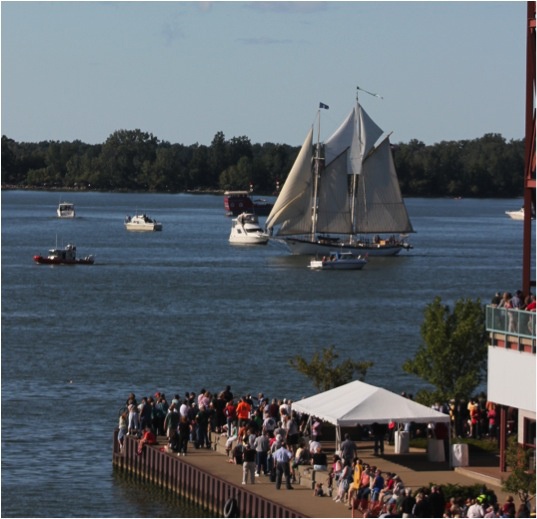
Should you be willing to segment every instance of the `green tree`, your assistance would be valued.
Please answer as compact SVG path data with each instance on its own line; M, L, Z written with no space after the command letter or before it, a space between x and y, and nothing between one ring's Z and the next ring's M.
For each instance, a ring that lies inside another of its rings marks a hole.
M530 464L530 460L534 451L523 447L517 441L516 436L511 436L508 441L508 447L506 453L506 460L511 469L511 473L506 479L502 481L502 490L511 493L517 493L521 501L524 505L528 506L530 500L535 497L536 487L536 482L535 475L533 468Z
M352 381L355 372L359 372L359 378L362 382L366 378L367 370L374 364L371 362L358 362L348 359L337 365L333 364L340 357L335 351L334 345L323 349L321 353L315 352L310 362L298 355L289 360L290 366L310 379L316 389L320 391L325 391L342 385Z
M461 299L456 302L452 313L449 306L443 306L439 296L425 308L425 318L421 328L421 335L424 342L418 349L414 359L408 360L403 364L403 370L421 378L436 388L434 391L422 390L416 395L416 399L428 406L436 401L444 402L452 398L468 398L482 381L486 372L487 350L487 338L485 326L485 312L480 300Z

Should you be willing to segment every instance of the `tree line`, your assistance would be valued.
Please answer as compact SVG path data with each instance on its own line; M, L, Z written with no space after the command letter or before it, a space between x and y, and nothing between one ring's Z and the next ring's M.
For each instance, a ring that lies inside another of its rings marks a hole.
M273 194L282 186L301 147L274 143L252 144L247 136L226 138L222 131L215 134L210 146L195 144L189 146L162 141L152 134L137 129L114 131L103 144L86 144L80 141L44 141L37 143L17 142L4 135L2 139L2 186L15 186L23 188L117 190L161 192L214 191L230 189L253 189L256 193ZM515 197L523 195L524 139L507 141L499 134L491 134L472 140L448 141L427 145L418 140L395 144L392 149L403 195L417 197Z

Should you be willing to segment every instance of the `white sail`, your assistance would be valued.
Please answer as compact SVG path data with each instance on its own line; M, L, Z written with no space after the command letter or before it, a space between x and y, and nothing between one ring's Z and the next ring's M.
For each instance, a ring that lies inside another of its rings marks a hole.
M388 135L370 151L366 155L362 164L362 172L358 182L356 205L355 228L355 233L407 233L414 232L402 197L394 163Z
M277 234L281 236L296 236L310 234L314 229L317 234L349 235L353 234L404 233L414 232L402 197L392 155L388 136L383 136L383 132L358 103L340 126L324 144L324 165L320 169L317 181L316 197L313 191L315 178L312 169L312 142L313 128L309 132L297 159L267 220L267 227L281 226ZM312 220L316 213L315 227Z
M269 230L276 225L281 225L278 234L282 235L305 234L310 233L312 228L312 207L313 189L312 158L313 128L311 128L304 142L297 158L273 207L266 221L266 226Z

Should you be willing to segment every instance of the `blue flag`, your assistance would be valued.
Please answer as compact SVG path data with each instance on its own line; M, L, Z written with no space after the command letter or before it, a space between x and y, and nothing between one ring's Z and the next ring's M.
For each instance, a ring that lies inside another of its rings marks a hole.
M329 106L321 102L319 105L319 108L322 109L329 109Z

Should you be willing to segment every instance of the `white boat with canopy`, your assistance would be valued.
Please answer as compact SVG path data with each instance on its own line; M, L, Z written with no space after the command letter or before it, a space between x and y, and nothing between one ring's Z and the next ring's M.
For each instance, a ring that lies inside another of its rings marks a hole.
M232 225L229 238L229 242L232 244L246 245L261 244L265 244L269 241L269 237L260 226L256 215L252 213L245 213L247 212L241 214L236 218L232 220Z
M348 250L356 254L368 254L372 256L392 256L412 247L407 241L407 233L414 232L402 197L388 137L368 115L359 103L357 95L356 105L338 129L322 146L318 139L314 156L313 127L309 131L297 158L267 219L266 226L273 239L283 240L293 254L311 255L327 253L337 248ZM318 114L319 122L321 108L329 108L321 102Z

